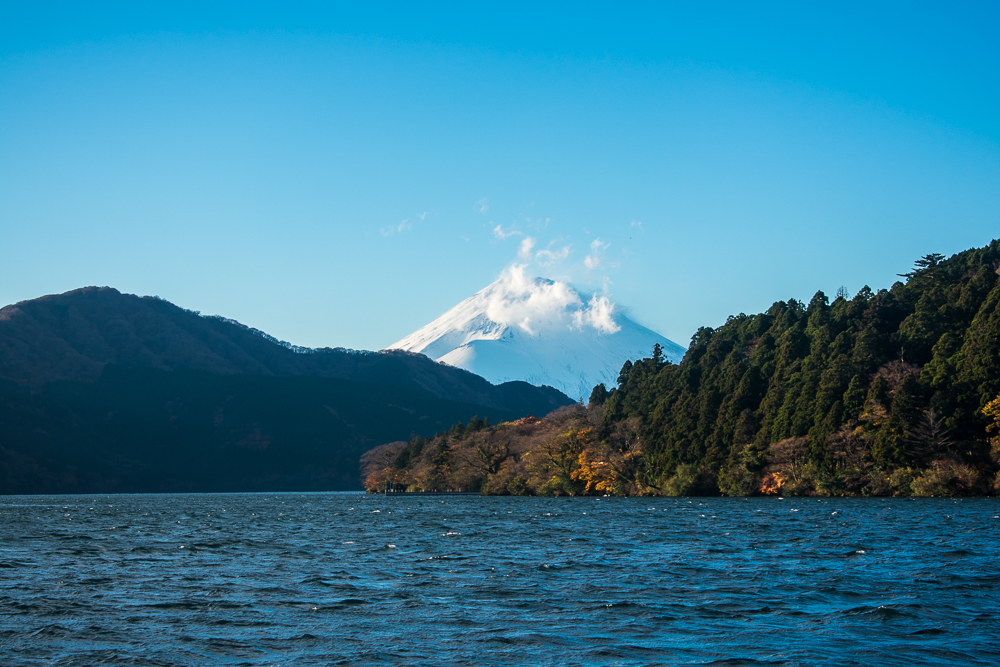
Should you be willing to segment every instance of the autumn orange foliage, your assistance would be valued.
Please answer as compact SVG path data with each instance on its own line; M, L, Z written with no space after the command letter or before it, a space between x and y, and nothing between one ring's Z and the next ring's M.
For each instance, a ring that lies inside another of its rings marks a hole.
M398 470L390 467L386 467L370 474L365 478L364 484L365 488L370 492L383 488L389 483L401 484L405 485L406 477L404 471Z
M537 423L541 420L531 415L521 418L514 421L500 423L497 427L507 426L511 427L532 425Z
M585 493L595 491L609 493L614 490L615 484L617 478L616 474L607 458L589 448L580 453L577 460L578 468L572 472L572 479L585 482Z
M760 491L764 494L769 495L773 495L780 492L785 480L780 473L768 473L763 479Z

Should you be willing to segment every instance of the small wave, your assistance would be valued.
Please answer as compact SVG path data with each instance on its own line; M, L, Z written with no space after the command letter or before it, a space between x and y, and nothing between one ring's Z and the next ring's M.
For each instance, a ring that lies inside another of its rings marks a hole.
M969 550L963 549L958 549L956 550L948 551L942 554L942 557L949 558L959 558L969 556L973 556L977 554Z
M336 608L341 607L351 607L370 604L369 600L358 598L346 598L328 603L325 606Z
M885 619L903 617L913 616L913 614L901 607L889 605L881 605L876 607L866 606L857 607L841 612L847 615L869 615Z
M739 658L729 658L712 661L704 664L709 665L723 665L737 667L741 666L760 665L784 665L789 663L784 660L773 661L765 660L758 660L751 658L737 657Z
M645 609L647 605L625 601L619 602L611 602L591 607L594 609L611 609L618 610L641 609Z
M154 609L175 610L196 610L204 605L190 602L160 602L158 603L150 603L139 605L141 606Z
M49 624L36 629L27 636L32 637L56 637L68 635L73 632L69 629L57 624Z
M330 581L321 577L310 577L299 582L304 585L317 585L331 588L347 590L357 590L357 587L352 584Z
M191 548L204 549L216 549L225 547L230 546L234 542L199 542L192 545L191 544Z

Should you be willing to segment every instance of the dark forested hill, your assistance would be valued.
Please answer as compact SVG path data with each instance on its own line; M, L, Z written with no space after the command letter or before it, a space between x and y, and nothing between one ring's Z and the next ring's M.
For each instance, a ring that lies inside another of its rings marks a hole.
M607 398L604 428L629 419L639 420L651 463L663 475L692 490L740 495L767 489L789 493L977 493L992 490L996 466L991 458L983 409L1000 391L1000 241L947 258L932 254L921 259L903 281L875 293L866 287L851 299L841 293L832 302L820 291L807 303L777 302L764 314L733 316L719 329L699 329L683 362L675 366L650 358L624 367L618 385Z
M442 433L433 440L391 445L366 456L365 472L370 489L392 482L420 488L429 481L503 493L590 493L896 495L996 494L1000 489L997 467L1000 452L1000 415L1000 240L953 256L928 255L891 288L829 298L819 291L808 303L776 302L766 313L734 316L717 329L700 328L680 364L670 364L656 349L650 358L624 364L616 388L595 387L589 406L536 423L496 427L471 433Z
M381 442L437 430L476 415L497 420L549 412L572 401L554 389L513 382L495 386L473 374L409 353L296 348L231 320L201 316L156 298L126 295L109 288L87 288L8 306L0 311L0 493L186 490L289 490L357 488L358 454Z
M467 371L435 362L422 355L397 350L378 352L323 348L315 350L293 346L234 321L215 316L204 317L155 297L137 297L106 287L88 287L57 295L52 295L0 308L0 378L36 387L55 380L96 381L106 364L169 370L185 369L217 374L300 376L353 379L425 390L442 399L508 409L508 401L553 401L551 409L566 403L562 394L520 383L504 390Z

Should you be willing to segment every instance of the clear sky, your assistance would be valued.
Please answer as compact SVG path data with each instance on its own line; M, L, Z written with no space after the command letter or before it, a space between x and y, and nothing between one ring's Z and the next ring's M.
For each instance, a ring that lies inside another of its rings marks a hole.
M1000 3L565 3L344 4L166 3L5 3L0 10L0 304L93 284L160 296L187 308L234 318L296 344L377 349L393 343L496 279L532 238L528 271L605 293L637 321L686 346L697 326L719 326L730 313L763 311L775 300L890 286L919 256L986 245L1000 230Z

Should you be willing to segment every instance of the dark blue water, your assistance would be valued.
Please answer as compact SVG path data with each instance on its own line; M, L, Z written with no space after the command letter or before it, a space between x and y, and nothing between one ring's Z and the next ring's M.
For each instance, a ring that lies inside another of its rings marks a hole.
M429 665L536 664L544 665L769 664L780 665L999 664L1000 660L1000 503L995 499L934 500L840 499L572 499L368 496L360 494L196 495L1 497L0 507L0 665L271 665L386 664Z

